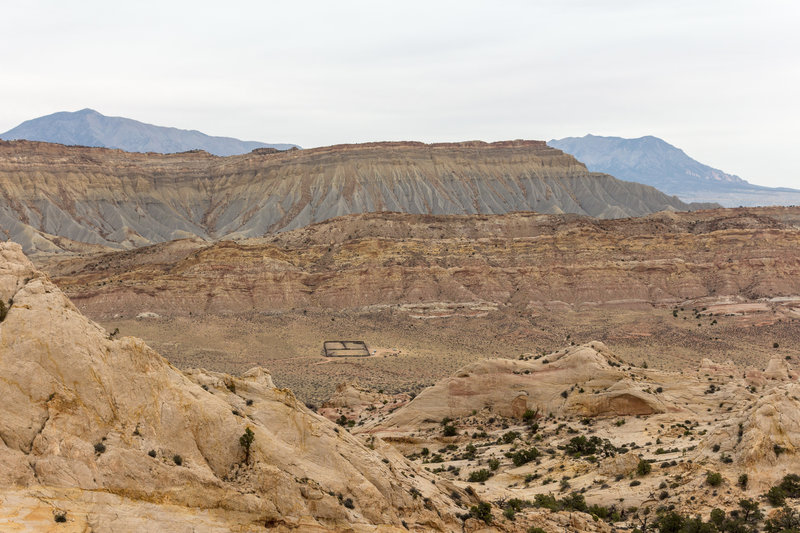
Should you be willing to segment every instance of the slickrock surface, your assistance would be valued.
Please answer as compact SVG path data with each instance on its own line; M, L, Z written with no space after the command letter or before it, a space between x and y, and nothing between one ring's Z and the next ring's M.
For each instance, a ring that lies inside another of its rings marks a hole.
M341 420L360 438L381 437L420 465L508 511L511 502L517 500L516 510L547 506L547 497L585 499L585 504L606 507L592 512L616 527L635 528L669 509L708 520L711 509L736 510L741 499L751 499L768 514L780 507L762 496L788 474L800 474L800 388L794 359L774 359L769 368L785 367L781 376L707 360L697 369L670 372L631 365L597 341L547 354L516 359L491 359L472 364L425 390L412 400L394 403L391 397L372 403L364 393L361 401L326 411L328 418ZM798 509L798 493L786 499L791 508ZM709 480L709 474L719 474L718 482Z
M692 207L649 186L618 180L608 175L588 172L582 163L541 141L471 142L429 145L412 142L373 143L271 153L266 151L221 158L200 151L176 154L132 153L100 148L75 147L26 141L0 142L0 226L6 237L23 245L25 252L70 250L79 247L81 242L123 249L192 236L206 239L259 237L274 232L293 229L346 214L385 211L424 214L508 213L514 211L533 211L545 213L574 213L609 218L643 215L663 210L685 210Z
M454 515L453 485L418 470L381 441L370 442L371 449L297 401L289 390L275 388L267 371L257 367L239 377L199 370L182 373L138 339L111 335L82 315L51 281L25 258L18 244L0 244L0 300L11 305L0 327L0 487L0 530L54 530L54 512L67 511L67 531L262 531L267 529L309 531L404 531L402 520L412 529L450 531L462 524ZM248 464L239 438L250 427L255 436Z

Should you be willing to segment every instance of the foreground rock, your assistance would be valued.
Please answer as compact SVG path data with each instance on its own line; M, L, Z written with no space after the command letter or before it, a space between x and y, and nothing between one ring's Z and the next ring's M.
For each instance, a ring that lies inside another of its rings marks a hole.
M16 244L1 244L0 249L0 300L12 303L0 329L0 524L37 530L53 524L54 516L64 511L70 531L157 531L263 530L265 526L282 530L322 531L352 528L357 531L400 530L404 521L411 529L448 531L460 525L450 493L463 494L446 481L417 470L391 448L375 440L370 449L333 424L305 408L288 390L275 389L267 371L257 368L238 378L199 370L183 374L134 337L117 339L83 317L42 272L35 271ZM248 427L255 434L248 463L240 439Z

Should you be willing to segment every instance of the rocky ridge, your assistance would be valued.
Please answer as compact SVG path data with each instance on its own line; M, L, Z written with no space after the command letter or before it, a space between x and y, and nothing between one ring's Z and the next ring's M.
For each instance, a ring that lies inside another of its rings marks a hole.
M651 187L618 180L608 175L588 172L582 163L541 141L471 142L426 145L412 142L369 143L273 153L262 149L243 155L220 158L204 152L171 154L131 153L101 148L72 147L26 141L0 142L0 227L7 238L22 244L26 252L75 250L81 243L114 248L129 248L182 238L196 237L207 240L256 237L297 228L346 214L387 211L440 215L534 211L544 213L575 213L603 218L638 216L664 210L686 210L692 207Z
M519 213L500 216L419 216L392 214L352 215L263 239L208 244L198 240L182 240L126 252L39 259L61 287L91 317L135 316L146 311L168 316L208 313L272 312L297 308L338 310L391 308L417 317L480 316L504 308L529 313L557 309L579 310L595 307L638 309L674 305L691 299L706 305L730 303L730 309L710 307L708 313L731 314L739 303L766 298L759 306L779 306L782 314L792 318L800 289L800 209L794 208L715 210L690 213L661 213L634 219L604 221L568 215L550 216Z

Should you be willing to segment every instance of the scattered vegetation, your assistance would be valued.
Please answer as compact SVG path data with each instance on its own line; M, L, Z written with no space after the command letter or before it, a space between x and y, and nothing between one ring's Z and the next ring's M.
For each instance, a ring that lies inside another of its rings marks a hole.
M244 433L240 436L239 441L240 446L244 447L245 454L245 458L244 463L248 464L249 462L251 446L254 441L255 437L254 433L249 426L247 427Z

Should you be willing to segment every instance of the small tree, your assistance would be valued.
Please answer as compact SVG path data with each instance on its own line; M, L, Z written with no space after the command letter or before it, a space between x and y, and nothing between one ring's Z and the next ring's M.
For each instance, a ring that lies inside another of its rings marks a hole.
M652 468L651 464L642 458L637 465L636 472L638 476L643 476L647 475L651 472Z
M251 446L255 438L253 431L248 426L244 433L239 440L240 445L244 448L245 452L245 463L249 463L250 451Z

